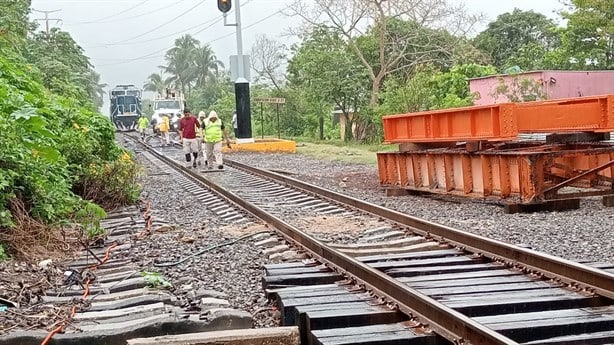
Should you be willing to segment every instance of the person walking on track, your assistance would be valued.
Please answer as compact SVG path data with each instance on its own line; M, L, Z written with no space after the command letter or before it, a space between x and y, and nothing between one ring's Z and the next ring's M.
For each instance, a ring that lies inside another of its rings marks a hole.
M215 111L211 111L205 122L204 131L205 140L206 160L209 169L213 169L213 164L217 165L217 169L223 169L223 161L221 149L222 149L222 140L225 139L228 147L230 148L230 142L223 123Z
M194 168L197 166L198 150L198 140L196 134L197 128L200 130L201 126L198 120L194 117L193 117L188 109L184 109L184 116L179 122L179 132L185 155L186 161L186 167L190 168L190 163L192 160L192 155L194 159L192 165Z
M138 121L138 128L141 135L142 140L146 139L145 138L146 130L149 124L149 121L147 117L143 114L142 114Z
M235 139L238 139L238 128L237 117L237 113L238 112L234 111L232 117L232 123L234 135Z
M167 114L163 114L159 125L159 129L162 140L162 146L165 146L170 145L170 122L169 115Z
M197 132L198 146L198 166L202 165L203 158L204 160L205 158L205 154L203 153L204 145L204 135L203 131L204 125L206 118L206 114L204 111L200 111L198 116L198 120L201 126ZM207 165L206 161L205 160L205 165Z

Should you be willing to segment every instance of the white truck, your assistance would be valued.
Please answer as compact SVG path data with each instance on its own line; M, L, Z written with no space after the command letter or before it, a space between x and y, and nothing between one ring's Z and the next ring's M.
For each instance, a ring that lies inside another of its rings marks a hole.
M177 131L178 123L182 116L185 108L185 102L180 93L167 88L165 97L157 97L153 99L152 109L154 110L152 117L152 123L156 130L161 122L163 113L169 116L171 127L171 131Z

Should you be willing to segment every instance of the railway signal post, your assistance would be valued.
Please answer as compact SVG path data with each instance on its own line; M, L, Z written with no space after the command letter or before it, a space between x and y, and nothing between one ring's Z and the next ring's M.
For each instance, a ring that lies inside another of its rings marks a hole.
M232 6L231 0L218 0L218 9L223 13L225 26L236 26L237 50L237 77L235 81L235 93L237 120L238 137L236 139L238 144L245 143L250 143L254 142L252 135L250 97L249 81L246 77L247 73L244 61L242 42L242 33L240 9L240 0L234 0L235 12L235 24L230 24L226 23L226 17Z

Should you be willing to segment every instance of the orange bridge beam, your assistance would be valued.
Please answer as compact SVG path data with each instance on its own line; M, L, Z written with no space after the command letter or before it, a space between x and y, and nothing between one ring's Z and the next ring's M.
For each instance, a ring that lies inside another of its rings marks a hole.
M387 116L383 117L384 137L386 143L393 143L459 141L475 141L484 140L497 141L514 139L521 133L561 133L587 131L592 132L614 132L614 95L598 96L523 103L510 103L449 109Z

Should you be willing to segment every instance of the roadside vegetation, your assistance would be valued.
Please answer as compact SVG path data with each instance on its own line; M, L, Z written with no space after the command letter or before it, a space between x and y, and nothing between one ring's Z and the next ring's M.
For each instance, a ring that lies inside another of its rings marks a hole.
M0 258L36 259L67 248L71 239L92 237L103 235L98 222L106 215L104 211L121 205L135 202L140 192L136 181L138 169L132 157L115 143L115 128L107 118L97 112L102 93L99 79L82 50L67 33L55 29L48 33L36 32L36 28L28 19L30 0L3 1L0 16L0 134L0 238Z

